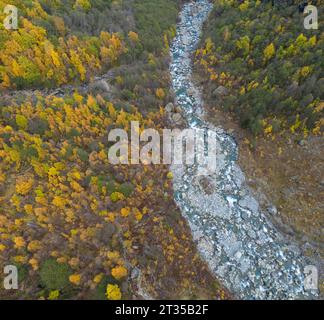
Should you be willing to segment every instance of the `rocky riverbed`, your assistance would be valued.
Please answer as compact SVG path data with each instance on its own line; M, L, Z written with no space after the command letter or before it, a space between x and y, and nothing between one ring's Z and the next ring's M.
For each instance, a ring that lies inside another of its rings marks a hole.
M199 41L203 24L212 8L212 4L207 0L197 0L185 4L180 14L180 21L177 26L177 34L170 49L172 61L170 67L173 89L176 97L175 101L186 121L188 128L208 130L215 136L217 149L217 170L202 176L199 165L172 165L171 170L174 176L175 199L184 216L189 222L194 239L202 256L207 262L212 271L235 296L244 299L304 299L315 298L317 293L304 288L304 268L311 263L301 253L297 245L287 241L284 235L280 234L262 212L257 201L253 196L245 181L245 175L237 164L238 154L238 149L234 139L221 128L213 126L205 120L201 91L192 83L192 55Z

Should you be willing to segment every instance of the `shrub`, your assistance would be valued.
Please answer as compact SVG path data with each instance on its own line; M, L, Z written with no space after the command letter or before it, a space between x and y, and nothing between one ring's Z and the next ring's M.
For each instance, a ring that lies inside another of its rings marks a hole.
M125 197L129 197L132 193L134 189L134 186L130 183L124 183L119 186L118 191L124 195Z
M45 289L52 290L61 290L65 289L70 286L69 278L72 272L69 266L65 264L59 264L56 260L52 259L47 259L42 265L40 270L40 274L41 284L47 288Z
M122 296L120 289L117 285L108 284L106 292L107 299L110 300L120 300Z
M103 276L95 290L93 295L92 298L96 300L106 300L107 298L107 288L108 284L112 284L114 285L118 283L117 280L110 276Z
M120 200L124 200L124 198L125 198L123 194L119 192L113 192L110 197L112 202L118 202Z
M118 266L114 268L113 268L111 272L113 277L118 280L120 280L125 277L127 276L127 269L123 266Z
M89 155L88 154L86 151L80 148L79 148L77 152L78 154L78 155L83 162L87 162L88 160Z
M16 115L16 123L20 130L21 129L26 129L27 125L28 125L28 121L25 116L21 115Z
M28 131L33 134L35 134L44 135L47 130L48 130L49 126L48 121L40 118L38 117L36 117L28 121Z

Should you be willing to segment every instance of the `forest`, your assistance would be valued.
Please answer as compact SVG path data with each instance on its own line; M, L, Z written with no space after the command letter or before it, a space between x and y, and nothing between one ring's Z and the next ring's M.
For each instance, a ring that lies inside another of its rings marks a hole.
M299 1L275 1L274 7L270 1L215 1L215 6L207 24L202 45L196 52L196 64L202 72L208 75L207 94L210 100L220 99L220 106L224 111L232 113L239 121L242 127L250 130L254 135L280 133L288 129L292 132L299 131L306 135L311 134L320 135L323 131L323 97L324 91L323 58L324 40L322 30L305 30L303 24L304 15L299 10ZM216 91L219 86L225 88L222 94ZM320 16L324 6L318 6Z
M171 125L166 106L171 104L178 113L170 75L170 45L177 35L176 28L182 6L193 1L177 0L10 0L19 9L18 30L8 30L0 23L0 299L24 299L53 300L76 299L110 300L135 299L231 299L235 295L212 273L197 244L203 237L194 240L190 222L185 218L175 200L173 173L168 165L113 165L108 162L109 130L120 128L130 132L130 121L139 121L140 129L153 128L160 132ZM202 39L192 55L194 71L203 88L204 98L214 114L217 108L233 116L238 125L255 138L297 134L305 138L323 136L324 84L323 66L324 34L321 29L312 31L303 29L302 1L214 0L212 11L203 28ZM2 287L1 272L7 264L16 266L19 273L19 290L9 291ZM6 0L0 0L0 21L5 18ZM319 6L319 14L323 13L324 6ZM214 186L204 184L206 191ZM229 230L235 229L229 222Z
M168 47L174 33L180 1L160 0L91 1L87 0L48 0L28 1L16 0L11 2L19 8L19 29L15 31L0 29L0 91L0 267L9 262L17 266L23 290L8 293L0 287L0 297L18 299L104 299L115 300L133 298L138 290L134 272L152 295L164 298L183 296L225 297L225 292L211 276L196 251L187 225L173 201L172 180L167 166L156 168L149 166L126 167L109 165L107 157L108 145L107 133L112 128L129 129L130 121L139 121L142 129L146 127L162 128L165 118L162 107L170 100L168 66ZM111 71L108 88L94 78ZM58 87L65 91L63 95L49 94ZM177 290L169 290L170 283L176 283ZM82 85L90 89L82 92L70 87L83 89ZM2 0L0 6L1 14L6 3Z

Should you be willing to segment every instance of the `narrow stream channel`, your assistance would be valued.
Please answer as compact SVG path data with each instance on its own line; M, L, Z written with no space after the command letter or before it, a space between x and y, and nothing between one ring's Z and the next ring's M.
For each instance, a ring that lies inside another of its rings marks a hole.
M304 289L304 267L309 264L301 255L297 246L286 241L260 210L258 202L254 198L246 184L244 174L236 163L238 152L236 142L221 128L216 128L205 120L201 92L192 82L192 55L199 42L202 26L212 9L212 4L207 0L195 0L184 5L180 14L180 21L177 26L177 33L170 49L172 61L170 68L173 89L176 97L176 103L181 109L189 128L197 128L213 130L216 136L217 144L217 161L218 167L215 173L203 177L197 174L197 166L175 165L171 166L174 178L175 199L183 214L189 223L195 240L201 255L209 265L210 269L221 282L237 297L243 299L305 299L314 297L313 293Z

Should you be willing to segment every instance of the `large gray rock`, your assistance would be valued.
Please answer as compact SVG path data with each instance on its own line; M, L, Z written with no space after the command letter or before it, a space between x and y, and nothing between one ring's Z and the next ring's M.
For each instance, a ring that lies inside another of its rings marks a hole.
M172 120L175 124L180 125L184 123L184 121L180 113L174 113L172 116Z
M174 112L175 108L173 103L169 102L171 103L168 103L165 107L166 112L170 113Z
M228 95L228 93L229 93L227 88L223 86L219 86L215 91L214 89L213 95L216 97L222 97Z
M239 205L250 210L255 215L257 215L258 214L259 206L258 202L255 199L255 198L249 195L246 195L244 198L239 201Z
M267 211L272 215L276 215L278 212L277 208L273 205L272 205L268 207L267 206Z
M100 80L90 83L89 86L90 91L98 91L107 93L111 91L110 87L106 81L102 79L103 80Z

